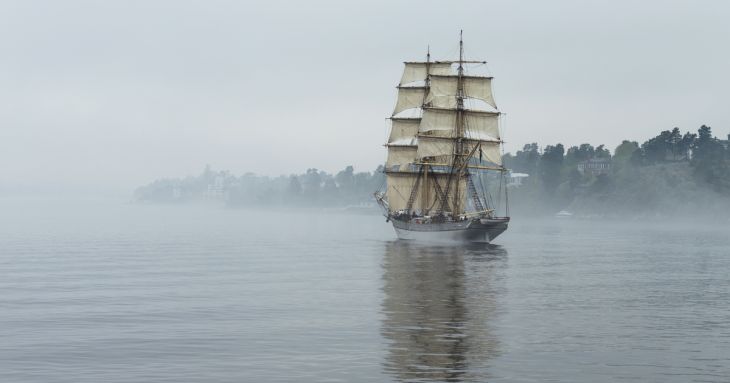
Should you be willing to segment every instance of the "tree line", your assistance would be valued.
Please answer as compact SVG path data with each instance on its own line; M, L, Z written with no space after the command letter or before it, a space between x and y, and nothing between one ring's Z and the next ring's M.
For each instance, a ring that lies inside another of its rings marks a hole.
M164 203L182 203L207 200L224 202L231 206L261 206L284 205L323 206L347 206L371 202L373 192L383 185L385 179L382 165L372 172L356 172L352 165L334 174L313 168L308 169L303 173L276 177L260 176L253 173L246 173L240 176L236 176L227 171L215 171L208 165L200 175L181 178L170 178L160 179L137 189L134 194L134 200L141 202Z
M503 164L512 172L529 174L519 187L512 185L510 193L512 211L525 214L552 214L561 210L603 215L634 213L716 211L717 204L723 204L730 200L730 149L728 141L714 136L710 127L703 125L695 132L683 132L678 128L664 131L642 143L625 140L611 152L605 145L594 146L588 143L566 148L560 143L542 147L535 143L528 144L514 154L508 153L503 156ZM183 178L160 179L135 190L135 199L142 202L177 203L205 200L223 201L232 206L300 205L305 206L346 206L372 202L372 193L382 187L385 183L382 165L373 171L357 172L351 165L333 174L310 167L304 173L275 177L260 176L250 173L236 176L227 171L216 171L207 166L200 175ZM591 164L604 166L597 171L589 168Z
M544 213L568 210L602 215L646 213L651 214L706 212L711 211L713 204L727 204L730 197L730 148L727 140L713 136L711 127L703 125L695 132L682 132L679 128L663 131L641 144L635 141L625 140L613 150L613 155L603 144L596 147L587 143L565 149L563 144L548 145L542 148L536 143L528 144L514 154L506 154L503 159L505 166L515 172L526 173L530 175L520 188L513 189L513 208L526 213ZM590 165L597 165L599 169L591 169Z

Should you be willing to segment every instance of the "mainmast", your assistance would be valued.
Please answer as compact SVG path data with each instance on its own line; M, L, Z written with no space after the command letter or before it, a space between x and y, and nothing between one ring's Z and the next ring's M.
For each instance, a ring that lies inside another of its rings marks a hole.
M422 201L425 201L425 204L428 204L430 200L430 192L431 186L428 179L429 171L429 165L425 163L421 165L421 170L424 180L422 188ZM424 94L424 98L423 102L424 106L426 101L430 87L430 76L428 75L430 72L430 65L431 60L430 49L430 45L427 45L426 66L426 70L427 76L425 82L426 90ZM434 182L438 181L434 178ZM423 111L423 104L422 108Z
M463 78L464 74L463 59L463 30L460 30L459 51L459 58L457 74L458 74L456 98L457 103L456 107L457 111L456 122L456 141L454 147L455 152L453 158L453 162L451 172L453 173L456 169L456 177L453 206L455 215L460 212L461 202L459 186L459 180L461 179L463 172L462 162L468 161L468 159L463 157L464 115L464 82Z

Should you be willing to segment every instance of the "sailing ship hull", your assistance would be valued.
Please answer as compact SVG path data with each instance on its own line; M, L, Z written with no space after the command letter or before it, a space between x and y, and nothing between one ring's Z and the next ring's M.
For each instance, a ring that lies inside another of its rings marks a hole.
M496 218L494 219L479 219L466 221L437 223L423 223L407 222L396 220L392 221L394 228L399 239L420 241L437 242L483 243L489 243L506 230L508 226L509 218Z

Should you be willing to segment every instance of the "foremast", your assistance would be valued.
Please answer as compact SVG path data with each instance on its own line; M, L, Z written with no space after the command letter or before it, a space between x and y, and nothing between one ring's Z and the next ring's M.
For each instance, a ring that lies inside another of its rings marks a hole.
M398 87L398 99L391 119L391 130L387 145L386 177L388 186L385 193L388 203L389 216L401 216L424 215L447 217L466 216L467 198L472 199L472 215L490 215L492 210L482 208L487 201L482 202L471 179L470 169L486 169L504 172L501 162L501 141L499 131L499 114L491 90L491 77L466 75L465 64L484 64L484 62L464 60L463 40L460 36L458 61L431 61L430 49L424 62L406 62L404 72ZM473 107L473 100L486 105L486 109Z

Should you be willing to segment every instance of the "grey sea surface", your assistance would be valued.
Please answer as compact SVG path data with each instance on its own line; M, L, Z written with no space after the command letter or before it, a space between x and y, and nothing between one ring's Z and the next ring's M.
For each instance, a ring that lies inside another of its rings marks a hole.
M396 241L392 229L381 216L323 213L311 210L231 210L207 207L145 206L92 203L71 206L3 202L0 221L0 382L387 382L546 382L730 382L730 240L727 227L711 227L683 220L660 225L576 220L514 220L509 230L491 246L433 246Z

